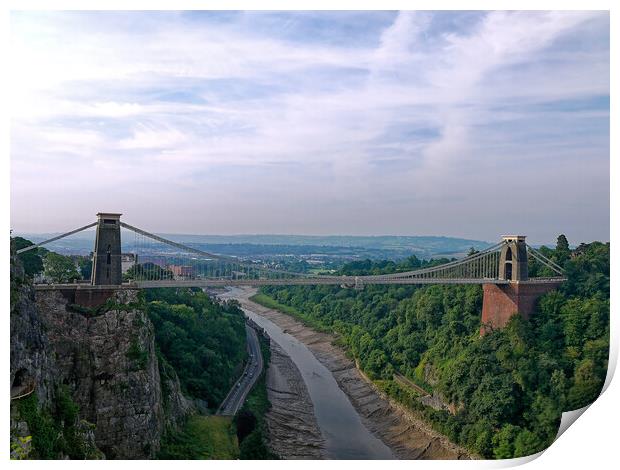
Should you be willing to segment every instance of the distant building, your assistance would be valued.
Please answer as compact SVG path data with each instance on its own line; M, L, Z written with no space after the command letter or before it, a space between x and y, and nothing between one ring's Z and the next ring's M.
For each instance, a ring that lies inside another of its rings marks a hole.
M137 254L131 253L124 253L126 254L121 254L121 270L123 274L127 272L130 268L136 264L137 264Z
M169 265L167 268L174 274L175 278L188 278L194 275L194 266L176 265Z

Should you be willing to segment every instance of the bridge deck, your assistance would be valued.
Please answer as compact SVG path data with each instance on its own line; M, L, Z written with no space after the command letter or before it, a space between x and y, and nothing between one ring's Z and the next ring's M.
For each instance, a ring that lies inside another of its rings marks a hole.
M415 285L438 284L508 284L512 283L531 284L547 284L564 282L564 278L557 277L543 278L534 278L527 281L511 281L496 279L439 279L435 278L379 279L366 279L353 276L322 276L310 278L275 279L209 279L142 281L113 286L99 285L92 285L83 283L75 284L39 284L34 287L38 290L83 289L88 290L129 289L141 289L171 287L201 287L250 286L257 287L271 285L343 285L347 287L370 285Z

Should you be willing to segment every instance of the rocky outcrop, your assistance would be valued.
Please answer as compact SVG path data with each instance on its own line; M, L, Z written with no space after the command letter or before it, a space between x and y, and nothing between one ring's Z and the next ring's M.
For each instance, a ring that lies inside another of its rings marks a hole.
M190 402L183 396L177 376L173 369L165 363L160 364L156 354L153 327L137 297L138 291L125 290L116 292L103 308L88 312L74 311L64 296L57 291L41 291L36 294L37 308L47 329L49 341L59 371L58 380L68 385L84 419L95 424L95 442L108 458L151 458L159 451L160 440L167 426L177 427L192 408Z
M45 329L37 310L34 300L35 294L32 286L25 277L22 267L11 257L11 299L10 322L10 365L11 397L19 396L29 392L36 393L39 403L45 406L50 404L53 397L56 372L53 357L50 353L49 344Z
M179 379L173 367L167 363L163 357L158 357L160 376L162 404L164 413L165 429L173 431L180 428L185 422L187 415L194 413L205 413L207 410L207 404L197 399L188 399L182 392Z
M39 291L36 296L37 309L46 328L50 346L54 354L58 372L57 380L68 386L75 401L79 405L81 417L95 424L95 439L98 447L110 458L137 458L152 457L158 449L164 423L159 368L155 352L153 328L144 311L137 307L136 291L118 291L113 299L112 305L95 314L68 311L68 302L61 293L56 291Z
M153 326L139 300L137 291L118 291L102 306L96 309L86 309L75 305L60 291L34 291L30 283L19 275L19 264L12 262L11 303L11 367L12 397L27 390L31 382L41 408L54 403L54 389L60 386L69 391L72 399L79 407L79 418L93 425L92 432L96 445L108 458L125 459L153 458L160 448L160 440L166 429L177 428L193 409L191 403L182 395L177 375L171 367L159 362L156 352Z
M273 453L284 459L318 459L324 457L324 441L315 418L313 406L301 374L293 362L277 343L270 341L271 355L266 377L268 399L272 406L265 416L269 446Z

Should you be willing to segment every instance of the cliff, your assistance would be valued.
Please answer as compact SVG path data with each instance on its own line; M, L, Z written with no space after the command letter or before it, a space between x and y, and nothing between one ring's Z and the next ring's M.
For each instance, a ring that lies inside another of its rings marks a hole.
M39 410L54 410L59 399L59 390L65 390L77 407L82 428L90 430L78 437L83 440L91 439L106 458L117 459L153 458L159 449L161 438L168 428L175 429L193 409L181 392L175 371L159 360L156 353L153 327L146 313L137 291L119 291L104 305L95 309L83 308L71 303L71 297L58 291L35 291L20 269L19 264L13 258L11 266L11 367L12 397L24 396L12 400L12 434L16 437L33 431L24 416L20 416L19 402L28 399L28 392L36 395ZM32 432L35 449L37 444Z

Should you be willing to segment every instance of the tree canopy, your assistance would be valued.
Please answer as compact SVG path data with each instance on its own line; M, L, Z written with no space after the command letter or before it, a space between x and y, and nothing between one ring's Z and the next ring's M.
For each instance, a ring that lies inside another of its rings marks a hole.
M199 289L148 289L146 293L148 315L155 328L156 344L164 360L174 368L185 391L193 397L207 401L209 407L217 407L228 391L240 369L241 364L245 358L245 322L243 313L234 302L225 303L214 300Z
M81 276L78 272L75 262L69 257L58 254L54 252L48 252L46 255L43 263L44 267L44 274L47 279L54 283L70 283L81 278Z
M47 253L47 250L43 248L35 248L24 253L17 255L21 262L24 269L25 274L30 277L35 276L43 271L43 261L42 257ZM16 251L33 245L35 244L31 241L21 237L13 237L11 240L12 248Z
M363 291L326 286L264 287L262 291L312 324L337 332L341 342L359 362L364 371L388 392L421 413L439 430L455 441L486 457L506 458L527 455L544 449L555 437L562 411L583 407L597 398L606 376L609 342L609 244L594 242L571 250L565 237L560 235L556 249L541 248L544 254L564 267L568 280L560 288L541 297L534 314L529 321L515 315L505 328L480 337L479 332L482 303L482 288L472 285L392 286L366 286ZM453 405L456 414L425 408L397 383L393 382L393 371L402 374ZM359 261L344 266L341 273L361 275L402 269L404 264L414 267L431 264L412 257L404 263ZM530 260L530 272L542 275L547 268Z

